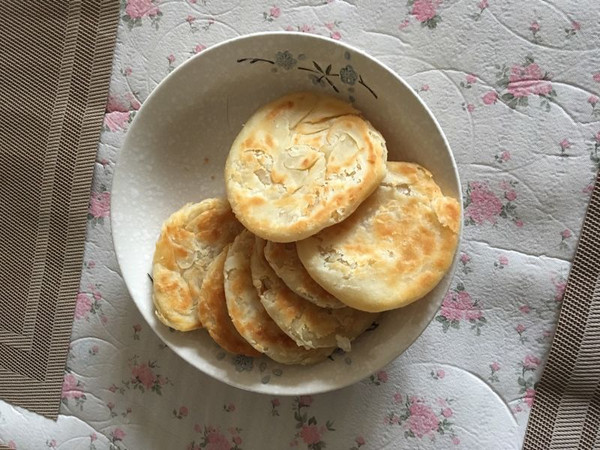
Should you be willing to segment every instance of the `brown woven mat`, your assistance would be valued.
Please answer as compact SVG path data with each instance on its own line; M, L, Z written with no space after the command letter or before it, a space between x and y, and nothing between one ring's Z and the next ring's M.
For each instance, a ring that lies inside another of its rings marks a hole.
M0 398L52 418L58 415L65 364L71 332L77 290L79 285L86 227L86 218L94 163L108 90L119 12L119 0L74 1L64 0L40 1L0 0Z
M542 378L536 389L536 395L525 438L524 449L600 449L600 176L599 172L593 191L573 264L569 276L556 332Z

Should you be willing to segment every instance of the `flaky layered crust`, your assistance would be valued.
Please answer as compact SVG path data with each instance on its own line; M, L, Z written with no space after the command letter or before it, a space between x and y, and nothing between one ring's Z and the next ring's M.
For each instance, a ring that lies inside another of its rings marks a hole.
M310 275L322 286L345 304L357 309L374 312L402 307L422 297L437 285L450 266L457 246L460 216L460 206L455 199L444 196L428 171L417 164L394 162L387 162L387 175L375 193L362 203L355 213L343 222L328 228L313 236L297 243L298 255Z
M229 246L218 255L208 267L200 292L198 308L198 312L199 318L203 326L214 340L218 344L224 349L235 354L240 354L248 356L257 356L261 354L256 350L242 337L234 326L230 317L227 309L224 285L224 266Z
M378 315L350 308L332 309L322 308L293 293L276 274L265 259L264 254L265 241L257 237L251 260L251 268L254 285L258 291L261 303L269 315L281 329L299 345L309 348L339 347L346 351L351 351L350 343L371 325Z
M311 277L302 264L298 256L295 243L276 243L268 240L264 250L265 257L277 276L296 294L320 307L325 308L336 309L346 307L346 305L338 300L331 294L325 290L315 281Z
M287 335L283 332L267 313L260 301L258 294L253 284L250 266L250 259L253 251L255 236L245 229L235 240L228 252L224 268L225 280L224 285L228 312L237 331L258 351L283 364L312 364L324 360L334 349L322 349L308 350L299 346Z
M305 92L291 94L263 106L250 118L233 143L225 167L225 179L228 198L237 217L250 231L264 239L279 242L290 242L305 238L348 217L377 187L384 176L387 151L383 137L349 104L326 95Z
M161 233L156 245L153 261L153 299L156 315L162 323L179 331L189 331L202 326L197 313L197 308L201 286L208 267L213 260L235 237L243 228L232 212L227 200L214 198L194 204L188 204L173 214L164 222Z

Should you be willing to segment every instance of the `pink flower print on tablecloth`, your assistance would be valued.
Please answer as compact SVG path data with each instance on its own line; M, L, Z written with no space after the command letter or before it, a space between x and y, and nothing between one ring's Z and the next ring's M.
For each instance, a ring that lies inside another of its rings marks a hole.
M524 335L524 334L527 329L524 324L518 324L515 328L515 330L519 336L519 340L521 344L524 344L529 341L529 338Z
M407 17L407 19L405 19L400 23L398 27L401 32L410 26L410 21Z
M312 402L312 397L308 396L300 396L295 399L293 404L294 418L296 422L296 432L289 446L297 446L299 442L303 442L310 449L319 449L327 447L324 439L327 432L335 431L332 421L327 420L325 425L320 424L318 419L314 416L309 417L309 413L302 410L309 409Z
M200 424L195 424L193 428L196 433L201 433L202 435L198 442L195 440L190 443L186 448L188 450L199 450L203 449L208 450L241 450L242 439L240 434L242 430L240 428L234 427L229 428L227 433L223 431L218 427L212 426L213 425L204 426Z
M75 376L71 373L67 372L64 377L63 382L61 398L61 402L65 405L69 405L69 400L74 400L74 405L82 411L85 401L88 399L83 391L84 384L81 381L77 380Z
M132 379L141 384L144 388L148 389L152 388L155 382L155 376L151 368L148 364L144 363L133 367L131 372L132 376Z
M92 302L89 298L87 294L80 292L77 296L75 312L75 318L80 319L87 318L88 314L92 308Z
M531 408L533 405L535 394L535 390L532 388L528 388L525 393L524 402Z
M208 450L228 450L232 447L229 444L229 439L223 434L216 430L212 430L208 432L206 440L207 444L205 448Z
M588 97L587 102L591 106L592 110L591 115L596 118L600 116L600 109L599 102L600 100L598 96L594 95L590 95L590 97Z
M171 72L174 68L175 67L174 64L176 60L176 58L174 54L170 54L166 57L168 64L168 72Z
M484 104L489 105L494 104L497 102L498 98L498 93L495 91L488 91L482 98Z
M271 22L280 17L281 13L281 9L280 8L276 6L272 6L269 10L268 12L263 12L263 17L265 21L270 22Z
M73 374L67 373L64 378L63 382L62 393L62 399L75 398L79 398L84 395L81 389L82 384L77 380Z
M494 263L494 267L498 269L504 269L504 267L508 266L509 262L509 261L508 257L504 255L501 255L497 258L499 259L495 262Z
M486 183L478 182L470 182L468 186L466 195L465 216L467 220L467 224L475 224L480 225L486 222L495 224L502 210L502 203L495 193L491 191Z
M558 303L562 302L566 288L566 279L561 275L554 275L551 277L551 281L554 286L555 290L554 301Z
M207 48L205 45L201 44L197 44L189 53L190 55L194 55L199 53L203 51Z
M127 0L125 10L125 14L129 16L132 19L140 19L147 16L153 16L157 15L159 11L158 7L154 4L152 0Z
M489 365L489 366L491 373L489 378L488 376L488 380L490 383L499 382L499 378L497 374L497 373L500 369L500 367L499 363L495 362Z
M439 369L435 371L430 371L430 375L434 380L444 379L446 375L445 371L443 369Z
M124 431L120 428L116 428L116 429L110 432L110 442L113 444L117 444L119 442L123 441L126 435L125 431ZM120 448L113 445L110 447L113 448Z
M503 164L511 160L511 154L508 150L504 150L497 154L495 156L495 161L501 164Z
M315 27L307 24L302 24L304 25L294 27L290 25L285 27L285 31L296 31L306 33L314 33L315 31Z
M442 324L443 332L446 333L450 328L459 329L462 322L466 322L470 324L470 329L474 331L478 337L481 333L481 328L487 323L487 319L483 315L480 304L477 300L473 300L470 294L466 292L463 283L458 283L456 287L448 291L444 298L440 312L434 320Z
M142 326L138 323L139 324L134 324L132 328L133 328L133 340L140 340L140 333L142 329Z
M541 363L540 359L536 355L528 354L522 359L524 360L520 363L521 369L521 373L517 380L517 382L520 387L519 393L523 395L522 401L525 401L528 405L533 402L534 384L535 384L534 373L539 367ZM530 401L526 399L530 397Z
M98 223L103 224L105 219L109 217L110 213L111 192L104 190L96 192L92 192L90 199L88 214L88 218L92 223L93 225L97 225Z
M127 100L126 102L119 100L115 95L109 95L106 107L106 113L104 119L104 131L116 132L125 129L128 124L132 121L136 111L141 107L140 103L134 95L130 93L126 96Z
M412 403L409 408L410 415L408 421L408 428L411 433L419 438L423 437L430 434L438 429L439 421L432 409L430 407L420 403Z
M130 31L135 27L142 26L144 18L149 18L153 27L158 30L159 26L159 21L162 13L157 5L157 0L126 0L125 10L122 19L127 25Z
M105 115L104 122L105 129L114 132L121 130L130 122L130 112L125 112L116 111L114 112L108 113Z
M462 252L460 256L460 262L462 265L462 270L464 274L468 274L472 272L473 271L472 267L470 267L471 256L464 252Z
M302 407L309 406L312 404L313 400L312 396L308 395L303 395L305 396L300 396L298 399L299 405Z
M484 11L489 7L489 3L488 0L482 0L477 3L477 7L479 10L478 12L471 14L471 18L477 21L480 19Z
M496 67L499 71L497 74L497 86L505 91L500 97L505 104L514 109L519 106L524 107L528 106L528 101L529 97L536 96L540 97L540 104L549 112L551 107L550 102L554 101L556 97L556 92L553 88L551 80L551 75L543 70L534 60L533 56L526 56L524 64L515 64L509 67L506 64L502 66L497 65Z
M529 354L529 355L525 356L522 365L525 370L536 370L540 363L540 359L533 355Z
M570 27L566 27L564 30L567 38L571 38L577 34L581 29L581 25L578 21L572 20L574 21L571 21Z
M271 415L274 416L280 416L278 408L280 406L280 402L279 398L275 398L271 400Z
M182 419L188 416L189 412L188 408L183 405L178 408L177 410L176 408L172 410L172 415L173 417L181 420Z
M454 399L437 399L438 409L435 409L427 402L422 398L406 395L404 403L400 405L400 409L391 412L387 414L385 422L390 425L399 425L405 430L404 435L405 439L419 439L428 438L433 440L436 437L448 436L451 440L457 437L453 426L454 424L449 420L454 414L451 405Z
M422 26L432 29L436 28L439 23L442 19L438 12L438 9L442 2L442 0L409 0L408 3L410 14L415 17L417 21L421 23Z
M559 142L560 154L562 156L567 156L566 150L567 150L572 147L572 144L567 138L563 139Z
M468 183L467 189L465 194L464 213L466 225L481 225L488 223L495 225L499 218L510 219L514 222L517 227L523 226L523 222L516 214L516 206L515 201L518 196L516 190L518 183L517 181L501 182L498 187L503 191L504 202L491 188L487 182L472 181Z
M317 425L306 425L301 428L300 433L301 438L304 443L310 446L317 444L321 441L321 434Z
M559 244L559 247L563 250L565 250L569 248L568 242L572 235L571 231L568 229L564 229L564 230L560 232L560 236L561 240Z
M530 32L531 31L532 35L532 39L534 43L539 43L543 40L539 37L538 32L539 34L541 27L540 25L536 20L532 21L529 27Z
M536 63L532 63L526 66L521 66L515 65L511 67L509 79L509 83L507 86L508 92L515 97L526 97L532 94L541 95L548 95L552 90L552 86L550 81L545 80L540 67Z
M226 412L234 412L236 409L236 407L234 403L223 404L223 410Z
M342 36L338 29L340 23L339 21L335 21L333 22L325 23L325 27L329 30L330 36L332 39L336 40L340 40Z
M148 391L154 392L161 396L162 390L166 385L172 385L172 382L168 378L156 373L159 366L156 361L139 362L139 356L135 355L129 360L129 364L131 371L131 375L129 379L123 380L120 387L113 384L109 389L112 392L117 392L124 394L126 390L138 390L144 393Z
M588 143L588 148L590 152L590 159L593 164L592 171L600 170L600 131L598 131L592 138Z
M371 375L369 379L369 383L378 386L382 384L387 383L389 378L388 374L385 370L381 370L375 374Z
M563 298L566 288L566 275L554 272L550 274L550 282L554 291L548 298L543 301L543 303L535 308L533 308L537 315L541 319L554 321L561 307Z
M101 304L102 296L97 285L89 285L90 292L81 292L77 294L75 313L75 319L82 320L80 319L90 320L90 314L95 315L99 315L102 320L105 316L103 313Z

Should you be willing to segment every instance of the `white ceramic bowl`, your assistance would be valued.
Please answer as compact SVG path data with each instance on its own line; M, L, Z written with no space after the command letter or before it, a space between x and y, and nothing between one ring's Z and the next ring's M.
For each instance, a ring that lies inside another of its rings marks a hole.
M132 123L120 153L113 184L111 213L114 244L123 277L135 303L150 326L170 348L191 364L207 374L234 386L253 391L279 395L297 395L323 392L343 387L363 379L392 361L409 347L434 317L449 286L457 258L448 274L430 294L410 306L383 314L377 328L366 332L354 342L352 352L346 354L338 353L318 365L306 367L280 365L265 357L255 359L227 354L216 345L204 330L186 333L172 332L155 318L151 297L152 286L149 276L154 248L163 221L183 204L225 194L223 168L230 145L246 120L258 107L284 94L301 90L321 91L352 101L386 138L390 159L416 162L429 169L445 194L461 200L461 190L456 166L448 144L437 122L415 92L391 70L359 50L332 40L311 35L287 32L254 34L228 41L204 51L183 64L162 81L145 102Z

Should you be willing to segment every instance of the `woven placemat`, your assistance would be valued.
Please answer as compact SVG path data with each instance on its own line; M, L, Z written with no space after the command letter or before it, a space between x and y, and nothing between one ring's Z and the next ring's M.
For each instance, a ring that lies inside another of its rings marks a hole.
M119 13L119 0L76 1L62 0L42 1L2 0L0 4L0 160L0 398L48 417L56 418L59 410L64 371L80 277L86 227L86 218L95 158L108 91Z
M600 177L599 173L593 190L575 257L568 279L558 324L543 375L536 389L536 395L527 428L523 449L600 449Z

